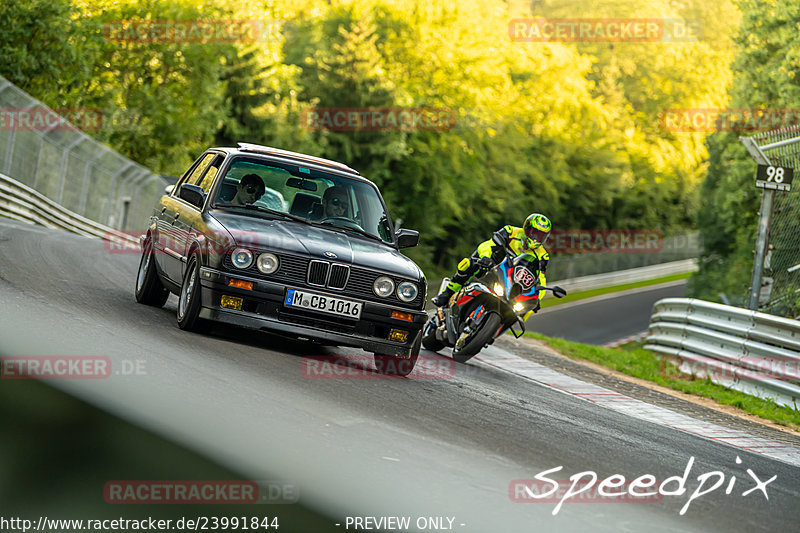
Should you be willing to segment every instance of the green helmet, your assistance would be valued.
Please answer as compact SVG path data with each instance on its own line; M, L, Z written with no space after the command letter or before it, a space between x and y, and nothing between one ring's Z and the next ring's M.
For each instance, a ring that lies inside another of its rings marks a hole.
M552 225L549 219L545 216L541 214L536 213L531 215L524 221L523 229L526 236L525 248L531 249L537 244L544 244L549 236Z

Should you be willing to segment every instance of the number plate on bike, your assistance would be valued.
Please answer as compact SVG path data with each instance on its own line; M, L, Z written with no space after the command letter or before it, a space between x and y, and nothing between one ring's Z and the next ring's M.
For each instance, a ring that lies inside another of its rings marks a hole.
M360 316L363 304L359 302L293 289L287 289L286 297L284 302L286 306L296 308L316 311L343 317L358 319Z

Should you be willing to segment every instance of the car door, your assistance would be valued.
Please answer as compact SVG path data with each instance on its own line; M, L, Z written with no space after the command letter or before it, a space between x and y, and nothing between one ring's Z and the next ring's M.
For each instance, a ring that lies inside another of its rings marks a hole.
M185 208L190 205L179 197L180 187L186 183L196 183L217 155L212 152L207 152L197 160L178 183L169 196L163 197L157 227L159 236L158 243L162 253L156 254L160 269L164 275L174 282L180 284L182 280L182 260L186 242L185 225L179 222L181 216L186 217Z
M180 256L179 266L180 270L178 279L182 280L183 272L188 262L189 247L199 234L205 234L207 229L202 217L202 206L198 207L178 197L176 208L176 214L173 218L173 230L176 236L176 248ZM202 170L192 175L186 182L201 187L207 198L215 178L224 160L224 155L215 153L208 165L205 161L201 162Z

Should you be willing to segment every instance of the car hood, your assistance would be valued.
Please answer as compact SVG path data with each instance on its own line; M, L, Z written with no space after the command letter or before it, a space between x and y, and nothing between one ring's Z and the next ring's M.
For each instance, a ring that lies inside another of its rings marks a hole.
M422 272L416 264L393 247L355 234L293 221L264 219L259 217L215 211L208 214L215 218L233 237L237 245L307 256L324 260L368 268L410 279L419 280L423 278Z

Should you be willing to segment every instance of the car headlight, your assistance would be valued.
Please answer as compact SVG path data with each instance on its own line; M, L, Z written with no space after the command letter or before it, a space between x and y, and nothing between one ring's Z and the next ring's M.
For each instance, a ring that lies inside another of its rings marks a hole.
M274 254L270 253L263 253L258 256L256 263L258 270L264 274L269 274L273 273L277 270L279 265L279 261L278 257Z
M416 284L409 282L403 282L398 286L397 293L397 297L404 302L411 302L417 297L418 291Z
M373 290L377 296L384 297L384 298L390 296L394 291L395 286L393 281L390 277L382 276L375 280L373 286Z
M235 267L241 269L245 269L252 265L253 259L253 255L251 251L247 249L243 248L236 248L231 255L231 261Z

